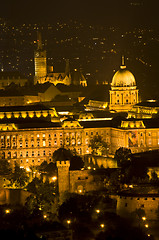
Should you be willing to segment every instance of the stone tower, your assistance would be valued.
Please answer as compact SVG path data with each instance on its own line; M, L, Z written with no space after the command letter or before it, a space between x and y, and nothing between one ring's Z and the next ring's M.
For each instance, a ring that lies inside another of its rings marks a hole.
M46 77L47 73L47 67L46 54L46 50L43 49L42 42L41 33L39 32L37 32L37 48L35 52L34 53L34 59L35 71L34 84L38 83L42 83L41 84L45 82Z
M57 161L56 163L58 170L58 184L59 198L59 202L62 203L64 201L65 197L65 193L68 192L69 192L70 186L70 178L69 173L70 161L68 160L66 161Z
M59 198L59 202L62 203L65 199L65 193L69 192L70 188L70 173L69 175L70 160L69 151L63 148L59 148L56 152L55 157L56 163L58 170L58 184Z

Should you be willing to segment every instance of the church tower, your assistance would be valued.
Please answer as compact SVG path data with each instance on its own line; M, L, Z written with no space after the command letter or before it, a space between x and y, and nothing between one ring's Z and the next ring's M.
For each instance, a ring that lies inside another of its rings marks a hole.
M46 54L46 50L43 49L42 42L41 33L39 32L37 32L37 48L34 54L35 73L34 82L34 84L39 83L41 84L45 82L46 77L47 73L47 67Z
M138 103L138 92L139 90L137 88L135 78L133 74L128 70L127 69L124 62L124 57L122 57L122 65L121 65L119 70L114 74L111 85L110 96L110 100L109 109L112 110L119 112L125 112L129 111L132 107L134 105Z

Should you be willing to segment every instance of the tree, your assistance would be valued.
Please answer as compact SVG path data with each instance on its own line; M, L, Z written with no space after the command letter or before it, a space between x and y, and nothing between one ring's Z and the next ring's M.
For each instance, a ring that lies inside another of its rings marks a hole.
M118 167L120 167L124 168L128 166L129 166L130 160L130 158L131 150L127 148L121 147L120 148L116 150L114 157L114 158L117 162Z
M10 175L11 173L11 168L9 163L7 163L9 162L4 159L1 159L0 162L0 175Z
M14 170L11 174L10 178L11 182L11 186L18 187L22 188L23 187L26 185L29 179L28 175L27 174L25 169L21 168L20 167L16 162L15 165Z
M56 188L56 184L54 183L50 183L47 181L43 182L42 179L39 179L35 177L32 182L28 184L27 189L28 191L32 193L28 199L26 205L28 209L32 212L35 210L40 209L44 211L45 212L52 212L54 205L55 197L57 189Z
M105 142L100 135L95 135L90 141L89 147L91 148L92 152L92 154L99 155L107 155L109 151L109 148L108 143Z

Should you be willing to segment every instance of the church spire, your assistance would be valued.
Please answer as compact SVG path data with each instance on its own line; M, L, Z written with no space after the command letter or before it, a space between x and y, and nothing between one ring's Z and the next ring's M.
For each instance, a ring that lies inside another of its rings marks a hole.
M125 57L126 56L122 55L122 60L120 68L123 69L125 69L126 68L125 63Z
M42 50L42 41L41 32L37 31L37 48L38 50Z

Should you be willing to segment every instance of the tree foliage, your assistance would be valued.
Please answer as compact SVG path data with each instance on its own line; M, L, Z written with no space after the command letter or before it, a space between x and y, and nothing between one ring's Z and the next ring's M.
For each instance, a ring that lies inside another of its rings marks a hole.
M131 150L127 148L121 147L120 148L116 150L114 157L114 158L117 162L118 167L127 167L129 165L130 161L129 160L131 159L129 159L131 152Z
M32 193L28 199L26 205L31 212L32 212L37 209L40 209L46 212L51 212L53 207L54 207L55 195L57 190L56 189L56 184L54 183L50 183L47 181L43 182L42 179L34 178L32 182L28 184L27 189L28 191Z
M11 168L9 163L7 163L9 162L4 159L1 159L0 162L0 175L10 175L11 173Z
M29 178L27 174L25 169L24 168L20 168L20 167L16 162L15 164L14 171L12 172L10 176L11 186L14 187L20 187L20 188L24 187L27 183Z
M109 151L109 148L108 143L106 143L100 135L95 135L90 141L89 147L91 148L92 154L99 155L107 155Z

